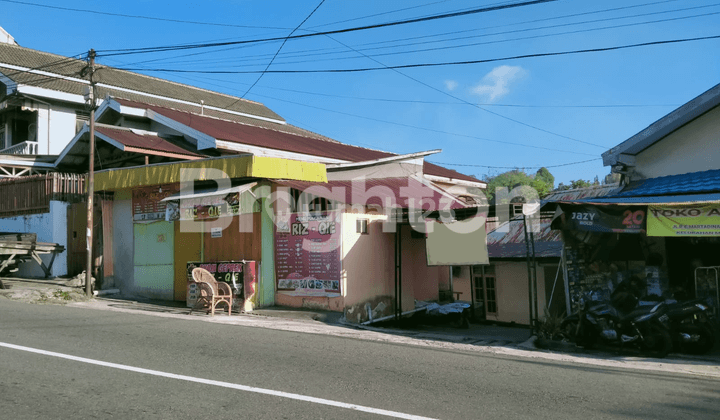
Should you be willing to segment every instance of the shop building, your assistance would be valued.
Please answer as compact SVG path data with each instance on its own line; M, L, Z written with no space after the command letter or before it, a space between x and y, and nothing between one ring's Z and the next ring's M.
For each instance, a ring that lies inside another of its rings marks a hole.
M707 298L717 311L718 292L717 269L720 264L720 135L720 84L710 89L603 154L604 164L622 176L620 188L602 197L558 199L550 197L544 207L558 206L553 226L563 232L565 279L568 290L568 306L580 296L589 296L599 299L606 298L621 281L633 278L641 283L643 297L648 303L670 295Z

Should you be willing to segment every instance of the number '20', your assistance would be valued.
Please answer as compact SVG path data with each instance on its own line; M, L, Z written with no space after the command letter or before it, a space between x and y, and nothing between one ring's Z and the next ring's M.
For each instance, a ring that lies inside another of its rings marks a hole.
M626 210L623 214L623 219L622 224L626 226L641 225L645 218L645 214L644 210L637 210L633 212L632 210Z

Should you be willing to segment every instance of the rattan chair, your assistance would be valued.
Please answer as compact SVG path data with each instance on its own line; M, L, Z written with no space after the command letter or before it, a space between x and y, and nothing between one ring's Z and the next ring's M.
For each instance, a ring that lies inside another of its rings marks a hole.
M212 316L214 316L216 306L221 303L225 303L228 308L228 315L231 315L232 308L233 294L229 284L222 282L217 282L212 274L206 270L200 267L193 269L192 274L193 280L197 283L198 289L198 298L197 302L190 312L201 307L205 307Z

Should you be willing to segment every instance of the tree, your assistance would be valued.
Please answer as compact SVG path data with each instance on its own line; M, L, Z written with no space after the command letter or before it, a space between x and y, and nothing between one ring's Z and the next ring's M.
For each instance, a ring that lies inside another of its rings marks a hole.
M554 189L554 177L544 166L533 175L530 175L520 169L516 169L498 174L493 176L485 175L482 179L488 183L486 193L489 202L494 204L496 189L505 187L510 191L519 186L529 186L536 190L541 198Z

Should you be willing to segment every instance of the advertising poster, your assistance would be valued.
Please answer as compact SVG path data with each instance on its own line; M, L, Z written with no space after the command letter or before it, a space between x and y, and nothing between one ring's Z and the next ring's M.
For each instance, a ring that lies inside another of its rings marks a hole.
M709 205L671 206L648 206L648 236L673 237L687 237L720 236L720 205L714 204Z
M337 212L323 212L315 214L292 214L288 223L284 223L276 229L275 244L277 287L279 291L293 291L296 296L323 296L340 293L341 263L341 225L340 221L341 213Z
M187 306L193 307L197 299L197 288L193 281L192 274L193 269L199 267L205 269L214 275L216 281L227 283L233 292L234 297L233 302L233 307L237 307L239 311L244 306L244 284L243 269L244 263L233 261L222 261L218 262L188 262L186 266L187 270L188 285Z
M644 207L608 208L593 206L561 206L564 212L563 216L565 227L574 230L583 231L611 233L637 233L644 232L646 228L646 211Z
M166 211L167 203L160 200L179 192L179 184L168 184L166 185L154 186L138 188L133 189L132 194L132 201L133 221L143 221L166 220Z

